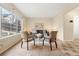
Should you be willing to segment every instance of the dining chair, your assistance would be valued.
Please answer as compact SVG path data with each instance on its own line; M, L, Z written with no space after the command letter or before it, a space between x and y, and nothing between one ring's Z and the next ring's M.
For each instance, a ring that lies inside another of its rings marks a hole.
M34 39L33 35L28 33L27 31L23 31L22 33L21 40L21 49L22 47L24 42L27 42L27 51L29 49L28 44L29 46L29 41L30 43L33 39L34 41ZM35 43L34 44L35 46Z
M43 47L44 45L44 41L47 39L49 39L49 32L46 30L44 30L43 33L43 39L44 37L43 42Z
M50 34L49 42L51 51L52 49L52 42L54 42L56 46L56 49L58 47L57 44L57 37L56 39L57 35L57 32L59 31L51 31Z

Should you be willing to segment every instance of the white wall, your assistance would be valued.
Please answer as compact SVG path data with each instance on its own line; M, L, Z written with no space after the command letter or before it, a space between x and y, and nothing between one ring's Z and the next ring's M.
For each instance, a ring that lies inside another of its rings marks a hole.
M0 55L2 53L17 43L21 40L21 35L19 34L15 34L17 35L13 35L9 37L1 38L0 39Z
M58 36L57 37L62 40L65 41L70 41L74 40L74 31L73 27L74 29L73 23L68 22L71 20L73 20L73 18L71 14L66 14L68 13L64 14L61 14L57 16L53 19L53 28L56 29L59 31ZM54 28L54 27L55 27L55 28Z
M61 15L58 15L60 16L56 16L53 20L52 23L53 21L53 27L52 25L53 29L54 29L58 31L58 33L57 38L61 40L63 40L63 25L64 27L63 22L64 18L63 17L65 16Z
M57 30L58 32L57 38L61 40L63 40L63 17L61 16L57 16L57 17L53 19L54 18L29 18L28 21L28 26L30 31L34 26L36 23L44 23L45 28L49 31L50 31L54 30L52 31Z
M79 7L75 8L69 12L65 15L64 26L65 26L64 30L67 31L63 34L67 35L65 37L65 40L70 40L70 41L75 39L79 39L79 15L78 17L79 13ZM69 20L73 20L73 23L70 23Z
M73 41L74 39L74 34L73 27L73 23L70 22L71 19L73 22L73 18L72 15L68 14L67 13L64 17L64 40L67 41Z
M65 21L64 19L65 26L65 30L68 32L65 32L66 36L65 37L66 40L70 40L70 41L75 39L79 39L79 15L78 17L79 13L79 7L77 7L73 9L72 10L65 14ZM69 20L73 20L73 23L70 23ZM67 35L68 35L68 36L67 37Z
M52 19L53 18L29 18L28 21L28 26L29 30L34 29L32 28L36 25L35 24L39 23L43 23L44 24L44 28L45 28L50 31L50 29L51 31L53 27L52 26L52 22L53 24Z
M77 14L77 18L75 15L74 20L74 39L79 39L79 16Z

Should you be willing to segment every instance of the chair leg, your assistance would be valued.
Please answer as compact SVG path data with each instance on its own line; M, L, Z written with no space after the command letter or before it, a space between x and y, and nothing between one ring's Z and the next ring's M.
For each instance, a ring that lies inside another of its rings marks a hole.
M52 43L50 41L50 49L52 52Z
M44 47L44 42L45 38L44 36L43 45Z
M21 44L21 48L22 48L23 42L22 40Z
M27 41L27 50L29 50L28 43Z
M55 42L56 48L58 47L57 44L56 40Z
M44 45L44 39L43 41L43 47Z

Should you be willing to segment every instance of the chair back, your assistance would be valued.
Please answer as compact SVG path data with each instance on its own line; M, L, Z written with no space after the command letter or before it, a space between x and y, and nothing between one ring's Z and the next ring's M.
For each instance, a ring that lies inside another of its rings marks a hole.
M50 36L51 40L56 40L57 32L59 31L51 31Z
M27 31L23 31L22 34L22 38L26 39L26 37L27 39L29 35Z

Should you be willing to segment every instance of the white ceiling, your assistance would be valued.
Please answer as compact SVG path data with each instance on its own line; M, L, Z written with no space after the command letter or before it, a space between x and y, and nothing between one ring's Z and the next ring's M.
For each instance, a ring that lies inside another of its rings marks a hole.
M78 7L76 8L75 8L66 15L76 16L79 16L79 7Z
M73 6L78 4L68 3L16 3L14 4L16 7L17 8L27 17L54 17L55 16L66 9L72 7L70 6L74 7Z

